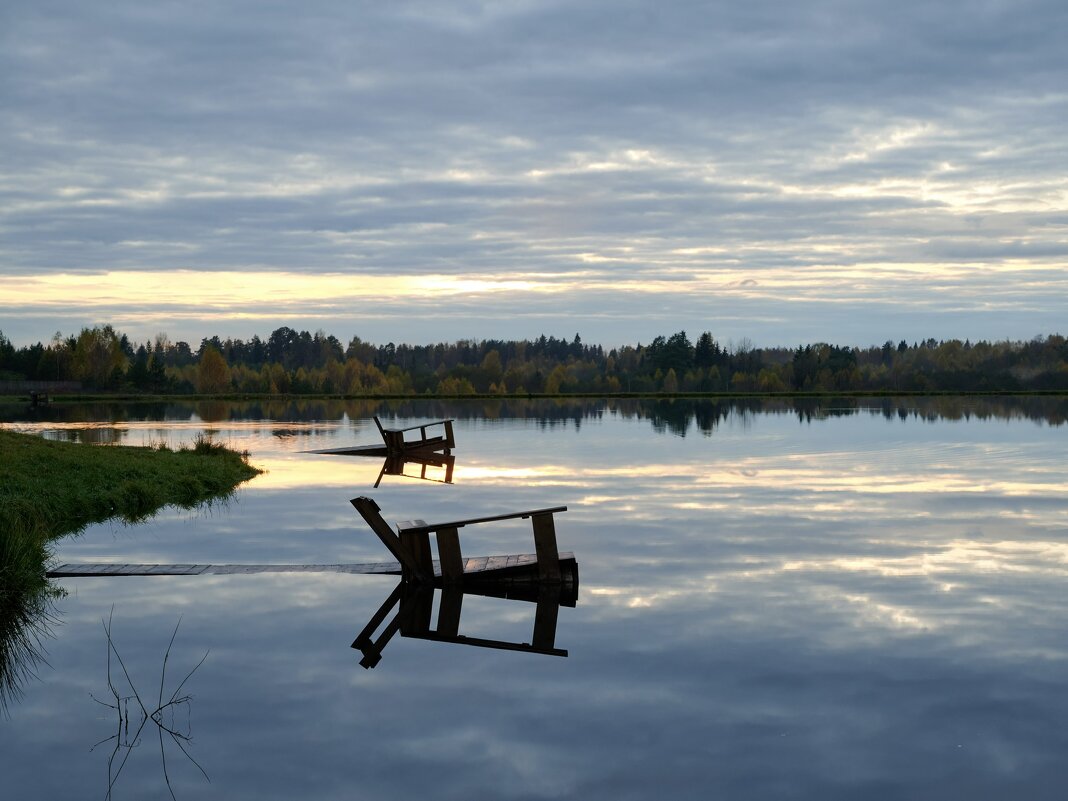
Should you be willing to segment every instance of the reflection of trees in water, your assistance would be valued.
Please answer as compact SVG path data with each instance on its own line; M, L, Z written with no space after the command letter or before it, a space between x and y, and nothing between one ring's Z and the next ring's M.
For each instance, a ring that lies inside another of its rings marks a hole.
M747 421L757 414L790 414L808 422L839 416L867 413L891 419L957 420L978 419L1026 419L1058 426L1068 421L1068 398L1053 396L945 396L885 397L669 398L577 398L533 399L506 397L498 399L456 401L419 398L393 400L317 398L305 399L294 397L246 401L172 401L167 403L59 404L44 408L33 418L43 422L105 422L190 421L194 416L209 423L242 420L274 420L298 423L334 423L346 421L361 428L373 414L388 424L394 420L429 417L488 421L510 419L534 420L542 427L570 426L578 430L584 422L609 416L650 421L655 430L684 437L693 427L708 435L727 417ZM114 442L126 436L124 431L104 427L67 435L82 441ZM286 434L296 437L326 433L332 429L312 425L292 428ZM4 419L24 421L27 415L20 409L7 411Z
M669 433L678 436L685 437L693 424L703 435L710 435L721 422L729 417L739 420L746 424L761 407L761 401L745 400L672 399L674 400L641 401L639 409L632 414L623 413L623 415L649 419L654 429L660 433Z
M0 711L6 711L9 705L20 700L26 681L37 676L37 668L47 664L43 642L50 636L52 627L57 621L54 603L64 592L46 579L40 569L44 556L32 550L44 547L28 543L27 538L15 537L3 530L0 534Z
M115 785L134 750L142 744L142 734L154 724L158 738L162 771L169 794L176 799L168 768L166 743L173 743L188 760L210 782L207 774L186 748L192 741L190 710L191 695L183 693L186 684L207 658L207 652L165 698L166 676L169 659L181 620L175 627L163 657L157 698L153 700L148 696L142 696L133 681L112 636L112 617L103 622L107 642L107 681L110 700L104 701L93 697L94 701L114 711L116 715L116 732L93 745L92 750L109 743L113 746L107 760L108 780L106 798L110 799ZM184 713L184 721L177 717Z
M66 429L56 433L56 439L63 441L99 445L115 445L120 444L128 438L128 430L111 427L94 426L80 429Z
M94 402L54 403L37 407L31 410L19 405L0 405L0 422L23 422L30 420L37 422L74 423L89 420L100 422L125 423L139 421L151 421L169 419L167 416L174 405L163 402L135 402L124 401L120 402ZM188 403L184 418L188 419Z
M892 397L800 398L791 400L792 410L801 421L808 422L839 416L863 414L882 417L887 420L906 420L911 418L929 421L948 420L1029 420L1059 427L1068 421L1068 399L1050 396L987 397L947 396L928 396L901 399Z
M203 421L208 423L219 422L231 419L231 404L225 401L215 400L208 401L198 401L195 405L195 411L197 416Z

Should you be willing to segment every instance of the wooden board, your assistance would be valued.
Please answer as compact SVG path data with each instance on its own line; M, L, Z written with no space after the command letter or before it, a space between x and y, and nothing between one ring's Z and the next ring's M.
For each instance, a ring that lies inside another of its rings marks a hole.
M301 573L324 572L356 574L400 575L401 569L397 562L350 564L207 564L83 563L67 563L58 565L46 574L51 578L115 576L148 576L229 575L275 573ZM510 574L517 574L537 568L537 557L535 554L467 558L464 565L464 578L491 580L496 576L504 577ZM559 554L562 571L574 566L574 555L568 551ZM433 560L434 576L441 577L441 567L438 560Z
M383 457L389 455L387 448L383 445L365 445L361 446L352 446L339 448L325 449L302 451L302 453L331 455L377 456Z

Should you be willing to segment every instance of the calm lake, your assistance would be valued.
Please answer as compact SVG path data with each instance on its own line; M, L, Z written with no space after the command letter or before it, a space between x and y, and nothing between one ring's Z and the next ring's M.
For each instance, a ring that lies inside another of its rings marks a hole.
M512 799L795 798L828 799L1065 798L1068 789L1068 400L953 398L742 403L623 401L460 403L354 403L107 405L8 410L3 426L55 438L125 445L187 442L207 430L266 470L226 502L191 511L166 510L142 524L103 523L55 544L55 562L302 564L382 562L390 556L348 502L361 494L375 498L386 520L450 520L562 505L555 526L560 549L575 552L581 581L576 605L559 607L553 644L566 658L394 635L371 670L350 645L398 585L396 577L313 573L63 578L43 664L0 718L0 796L22 798L165 798L192 799ZM404 465L407 475L383 474L383 459L306 453L380 441L371 414L397 427L453 416L457 443L452 464ZM530 644L538 603L463 595L460 635ZM529 520L461 528L465 555L531 553ZM128 697L116 711L108 675L119 696L140 695L148 713L173 696L179 700L152 720Z

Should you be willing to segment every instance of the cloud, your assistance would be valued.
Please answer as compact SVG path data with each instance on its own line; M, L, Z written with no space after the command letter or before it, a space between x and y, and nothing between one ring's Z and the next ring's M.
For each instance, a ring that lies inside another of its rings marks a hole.
M666 281L678 282L676 310L647 320L650 333L723 321L718 336L745 335L767 343L841 337L860 343L905 335L912 321L938 335L1030 337L1066 312L1059 277L1068 246L1068 147L1060 133L1068 116L1067 70L1060 53L1067 12L1057 3L986 3L963 10L921 3L679 4L656 10L644 3L544 3L318 4L307 10L244 4L113 4L108 6L11 4L4 11L0 95L7 113L0 122L0 271L17 283L46 275L146 273L200 272L290 276L348 275L368 283L382 276L563 276L601 269L605 279L554 296L555 321L517 301L474 325L467 307L431 308L440 337L525 335L562 320L592 341L624 341L634 327L626 322L646 307L628 299ZM173 309L133 295L58 318L51 310L64 294L16 305L5 289L0 306L5 333L28 339L105 316L157 331ZM687 275L730 272L735 283L813 285L810 293L705 296ZM428 311L399 295L366 334L379 339L407 339L405 320ZM289 318L274 298L243 295L233 302L260 309L244 336ZM196 338L228 324L212 312L173 333ZM308 319L359 328L366 320L326 315L333 300L325 295ZM885 264L902 264L920 280L896 282ZM824 303L855 302L857 308L824 317ZM885 324L873 327L872 306L885 308ZM843 295L841 285L855 273L866 277ZM468 319L464 330L449 321L456 311Z

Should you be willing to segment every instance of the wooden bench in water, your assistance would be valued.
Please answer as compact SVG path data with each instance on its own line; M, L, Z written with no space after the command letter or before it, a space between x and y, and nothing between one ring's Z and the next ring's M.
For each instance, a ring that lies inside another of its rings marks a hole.
M573 552L558 552L553 515L566 510L566 506L553 507L437 523L414 520L398 524L396 534L381 516L380 509L373 499L361 496L350 501L395 558L394 562L347 564L223 564L201 563L165 564L127 563L68 563L59 565L48 572L49 577L214 575L280 572L322 572L401 575L403 583L451 587L497 584L502 588L536 585L563 586L565 595L577 596L578 570ZM463 527L491 522L528 518L532 520L535 554L465 557L461 553L458 530ZM435 534L439 559L432 558L430 533Z
M416 460L427 457L438 452L448 455L455 446L452 419L433 421L405 428L389 429L383 427L379 418L375 415L373 419L382 439L382 445L364 445L306 451L306 453L364 456L404 457L410 460ZM429 435L427 429L442 425L442 433L438 435ZM419 438L405 439L405 433L418 430L420 434Z
M417 450L443 450L447 453L455 446L452 419L445 419L403 428L388 429L383 427L378 417L374 415L373 419L378 429L389 454L397 454ZM428 435L427 428L442 426L444 431L439 435ZM405 439L405 433L419 430L420 438L412 439Z
M411 582L439 582L446 585L459 585L471 580L488 580L525 575L531 580L553 584L578 584L577 566L573 554L559 554L556 540L554 515L568 508L562 506L436 523L415 520L399 523L395 534L381 514L380 508L373 499L363 496L350 501L374 532L402 566L402 579ZM471 561L463 557L460 548L458 530L466 526L498 521L531 518L536 554L534 564L509 562L520 557L489 557L487 563L470 570ZM432 532L436 537L439 560L433 560L429 536Z

